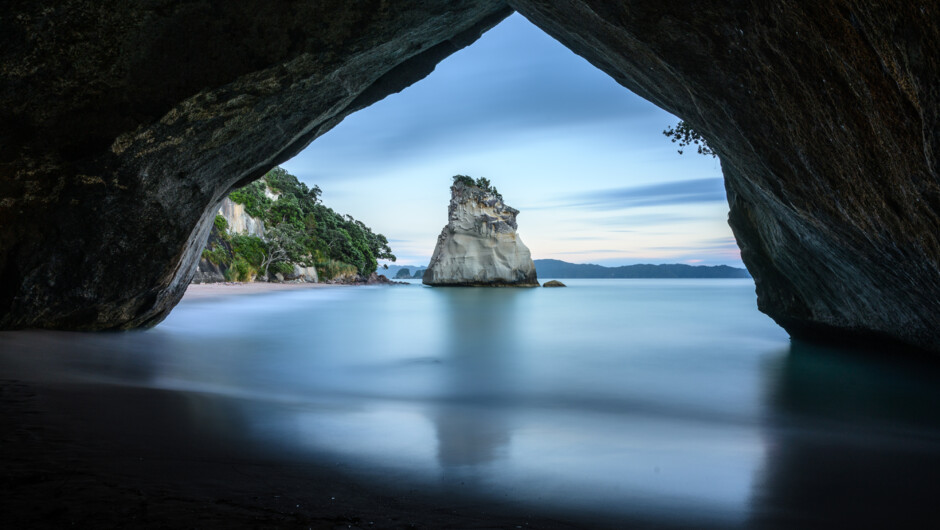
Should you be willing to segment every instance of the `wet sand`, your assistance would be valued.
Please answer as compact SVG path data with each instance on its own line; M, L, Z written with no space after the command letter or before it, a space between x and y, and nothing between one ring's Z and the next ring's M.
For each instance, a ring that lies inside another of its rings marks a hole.
M0 489L0 527L9 528L331 528L577 528L586 526L528 513L513 513L512 507L406 489L391 483L360 483L331 461L294 463L237 446L220 436L206 435L214 429L192 429L178 413L200 397L152 389L25 382L3 379L0 383L0 467L3 479Z
M0 386L0 527L12 528L290 528L575 528L579 525L525 514L511 514L487 503L467 504L467 499L450 499L389 484L361 483L330 462L296 464L239 447L211 429L195 432L182 411L200 396L160 390L5 378L13 374L5 370ZM190 285L183 300L192 301L293 290L347 287L340 285L253 282Z
M0 364L0 527L5 528L413 528L531 528L560 529L594 527L587 521L564 521L481 499L418 490L395 482L396 476L383 481L363 481L331 459L292 461L290 454L276 455L244 443L236 426L193 426L189 411L194 407L219 407L218 400L194 393L96 383L70 381L40 373L28 363ZM338 288L349 286L302 283L252 283L191 284L184 297L185 302L294 290Z

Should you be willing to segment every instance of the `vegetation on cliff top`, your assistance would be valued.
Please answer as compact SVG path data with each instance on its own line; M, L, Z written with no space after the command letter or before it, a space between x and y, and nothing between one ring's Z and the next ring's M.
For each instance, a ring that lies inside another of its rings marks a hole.
M454 184L460 183L469 187L475 187L491 194L502 200L502 196L487 178L481 177L475 180L471 177L459 174L452 177Z
M246 214L264 221L265 239L254 236L228 233L225 218L218 215L203 257L216 264L225 266L226 279L241 282L257 275L266 276L272 273L290 274L295 264L304 267L315 266L321 279L330 279L343 274L370 274L376 270L378 259L396 260L384 235L375 233L363 223L348 215L342 215L320 203L321 190L318 186L308 187L282 168L276 167L259 180L233 191L229 196L232 201L244 205Z

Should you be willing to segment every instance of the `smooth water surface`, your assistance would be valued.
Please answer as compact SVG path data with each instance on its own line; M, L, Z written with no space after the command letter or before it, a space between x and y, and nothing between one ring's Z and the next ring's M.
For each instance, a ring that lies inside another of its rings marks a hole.
M788 335L757 309L751 280L568 280L565 289L473 289L421 287L329 288L183 302L164 323L151 331L115 334L24 332L0 334L4 373L93 387L111 385L164 389L188 397L190 405L177 412L198 432L211 432L225 443L247 445L269 457L298 462L328 459L367 481L456 495L477 496L543 513L565 514L615 526L620 519L727 526L916 520L936 516L932 491L940 478L940 374L934 365L789 343Z

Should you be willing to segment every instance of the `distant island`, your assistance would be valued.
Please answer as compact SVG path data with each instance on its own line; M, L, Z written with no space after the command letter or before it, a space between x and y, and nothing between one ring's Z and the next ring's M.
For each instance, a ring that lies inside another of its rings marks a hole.
M412 275L411 269L407 267L401 267L394 275L394 279L422 279L424 272L425 268L418 268Z
M656 278L660 279L677 278L747 278L751 277L746 269L732 267L724 265L714 266L695 266L683 264L664 264L660 265L644 264L610 267L593 264L576 264L553 259L536 259L534 262L539 276L545 278Z

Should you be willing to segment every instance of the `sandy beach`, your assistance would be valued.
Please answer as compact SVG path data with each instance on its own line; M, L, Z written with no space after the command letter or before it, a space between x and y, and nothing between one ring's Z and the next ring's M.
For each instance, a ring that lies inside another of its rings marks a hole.
M258 294L272 292L338 287L345 287L341 285L314 283L284 283L262 282L225 282L221 283L190 284L182 300L197 300L215 298Z

